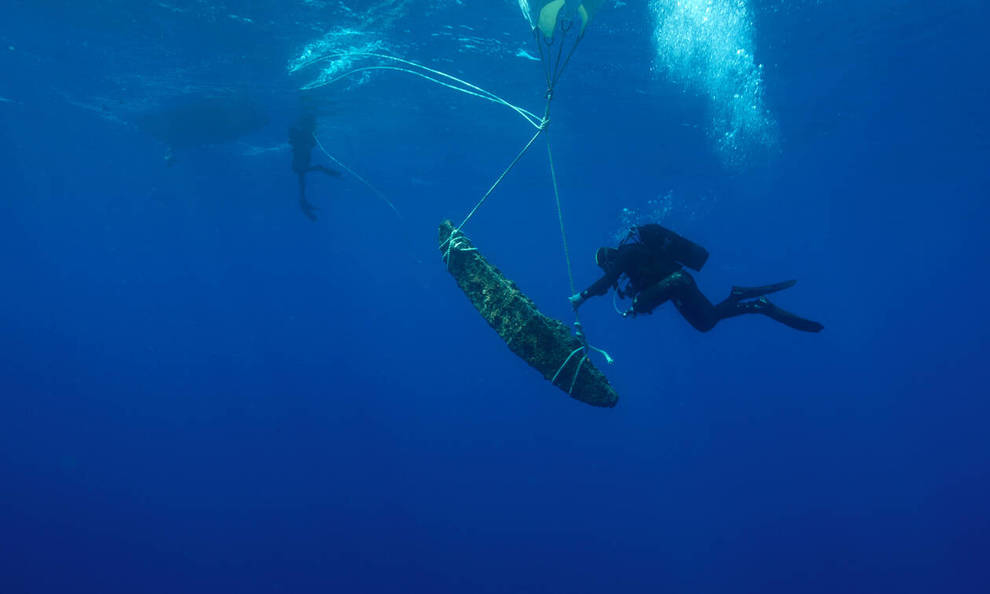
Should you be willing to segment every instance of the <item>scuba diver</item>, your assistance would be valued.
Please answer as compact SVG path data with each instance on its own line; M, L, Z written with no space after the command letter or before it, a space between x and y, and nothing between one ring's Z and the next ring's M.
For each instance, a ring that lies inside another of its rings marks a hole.
M316 126L316 115L312 110L304 109L297 120L289 129L289 143L293 150L292 169L298 177L299 191L299 204L304 215L312 221L317 221L317 208L306 199L306 175L310 172L318 171L328 175L337 177L341 175L339 171L320 165L311 165L311 151L317 145L314 133Z
M820 323L802 318L778 307L767 299L766 295L789 288L795 284L795 279L759 287L733 287L725 300L715 306L702 294L691 275L683 269L686 266L699 272L710 254L704 248L657 224L648 224L632 228L628 236L616 248L600 247L596 254L596 261L605 274L587 289L569 298L576 311L588 298L607 294L609 288L614 288L620 298L633 297L632 306L622 314L624 318L648 313L669 300L673 302L678 311L693 327L702 332L710 331L720 320L744 314L756 313L761 314L797 330L808 332L820 332L824 327ZM618 286L621 277L628 279L623 289Z

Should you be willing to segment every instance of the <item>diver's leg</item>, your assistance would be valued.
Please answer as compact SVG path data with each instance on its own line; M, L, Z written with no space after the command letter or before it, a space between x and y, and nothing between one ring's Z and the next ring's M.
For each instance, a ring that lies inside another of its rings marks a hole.
M298 172L299 196L299 205L304 215L312 221L317 221L316 207L306 199L306 185L305 172Z
M702 332L710 330L717 321L714 308L711 303L700 291L691 275L683 271L678 271L639 293L633 301L633 312L638 313L648 313L668 300L673 300L675 306L681 314L693 327Z
M707 332L715 326L719 319L716 309L700 290L697 286L692 276L686 272L680 271L669 277L674 281L674 291L672 295L672 300L681 315L696 329L701 332Z
M299 199L301 203L306 201L306 183L305 174L304 170L297 173Z
M630 310L632 314L645 314L652 313L652 311L670 299L672 292L672 284L669 277L637 293L633 299L632 305Z

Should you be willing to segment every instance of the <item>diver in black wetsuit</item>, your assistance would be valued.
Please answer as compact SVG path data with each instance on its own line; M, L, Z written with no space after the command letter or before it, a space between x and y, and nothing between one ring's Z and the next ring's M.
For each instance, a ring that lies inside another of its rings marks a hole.
M317 221L316 207L306 199L306 173L317 171L333 176L341 176L339 171L320 165L311 166L311 151L316 145L314 134L316 126L316 114L309 110L304 110L296 121L289 129L289 142L292 148L293 157L292 162L292 170L297 174L299 187L299 202L301 210L312 221Z
M699 331L706 332L714 327L720 320L748 313L759 313L797 330L808 332L819 332L824 328L820 323L805 319L782 309L770 302L765 295L789 288L795 284L794 280L758 287L732 287L730 295L715 306L701 293L691 275L684 270L684 265L699 271L708 258L708 252L702 247L657 224L649 224L633 228L627 238L617 248L603 247L596 252L596 261L605 274L587 289L569 298L575 310L591 296L604 295L613 287L620 297L633 297L632 307L624 313L624 317L651 312L670 299L686 320ZM622 276L628 279L626 286L620 289L619 282Z

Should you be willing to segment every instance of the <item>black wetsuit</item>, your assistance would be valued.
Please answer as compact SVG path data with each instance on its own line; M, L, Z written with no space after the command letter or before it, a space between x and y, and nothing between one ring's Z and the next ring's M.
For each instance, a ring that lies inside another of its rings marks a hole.
M615 288L622 297L633 297L632 307L627 314L632 315L650 313L657 307L671 300L680 313L693 327L702 332L712 329L720 320L748 313L761 313L798 330L816 332L822 329L822 324L801 318L770 303L763 295L792 286L792 281L761 287L734 287L728 298L716 305L712 304L698 288L693 278L675 258L670 241L645 243L639 239L622 243L613 253L604 266L604 275L580 294L581 300L606 294L610 288ZM644 236L643 229L661 231L682 241L680 237L657 225L647 225L634 230L634 235ZM627 285L621 290L618 285L621 277L629 279Z
M313 221L317 219L315 206L306 199L306 173L317 171L333 176L339 176L340 172L321 165L311 166L311 153L316 144L314 133L316 125L316 118L314 114L306 112L302 114L289 130L289 142L292 148L292 169L298 177L299 195L299 204L304 214Z

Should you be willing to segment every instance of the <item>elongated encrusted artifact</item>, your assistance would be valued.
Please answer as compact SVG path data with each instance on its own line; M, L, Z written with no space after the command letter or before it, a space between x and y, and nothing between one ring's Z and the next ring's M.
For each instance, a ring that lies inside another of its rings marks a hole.
M594 406L611 407L616 405L618 396L602 372L585 359L582 344L570 331L566 324L541 313L536 306L517 286L486 260L464 235L458 232L452 241L448 241L454 228L450 221L444 221L439 227L439 245L449 272L480 314L505 342L510 350L575 399Z

